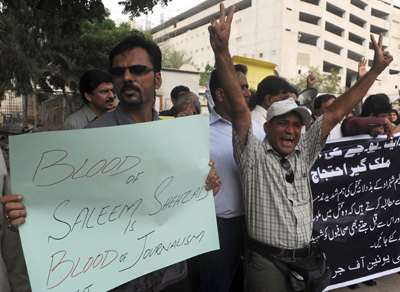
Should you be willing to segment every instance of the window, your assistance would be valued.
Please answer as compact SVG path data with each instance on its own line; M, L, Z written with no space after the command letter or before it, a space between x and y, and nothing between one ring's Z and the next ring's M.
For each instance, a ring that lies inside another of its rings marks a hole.
M330 32L334 34L339 36L343 36L344 29L342 28L332 24L328 22L326 22L325 26L325 30Z
M365 40L365 39L357 35L350 32L349 33L349 40L356 43L360 45L363 45Z
M303 32L299 32L299 36L298 41L301 43L310 45L317 46L318 40L319 40L319 36L317 36L309 34Z
M343 49L343 48L332 43L327 41L325 41L324 44L324 49L333 53L336 53L334 54L340 55Z
M352 60L356 62L360 62L360 61L364 56L361 55L357 53L350 50L348 50L348 54L347 57Z
M309 3L310 4L317 5L318 6L320 1L318 0L300 0L303 2Z
M366 23L366 21L358 17L353 15L354 14L350 14L350 19L349 17L350 22L354 24L363 28L364 28L364 27Z
M351 0L351 4L361 9L361 10L365 10L366 6L367 6L367 4L360 0Z
M343 18L345 11L342 9L330 3L327 3L326 7L326 11L327 11L333 14L339 16L337 17Z
M371 11L371 15L384 20L388 20L389 18L389 14L385 12L378 10L374 8L372 8Z
M299 20L304 22L316 25L318 25L321 18L320 17L305 13L301 12L299 14Z
M324 61L323 64L323 72L327 72L328 73L332 72L332 71L337 73L340 74L340 71L342 68L338 66L328 62Z
M388 30L372 25L370 25L370 32L374 34L378 34L379 35L381 33L383 33L384 36L387 36Z

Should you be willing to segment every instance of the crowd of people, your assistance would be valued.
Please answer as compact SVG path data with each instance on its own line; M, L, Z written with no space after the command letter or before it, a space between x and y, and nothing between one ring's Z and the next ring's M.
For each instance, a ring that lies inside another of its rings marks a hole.
M137 278L110 291L190 291L295 291L294 284L276 262L291 264L299 258L307 258L313 250L310 246L313 213L312 196L308 173L327 140L356 134L385 135L389 137L400 130L398 112L392 109L389 99L385 94L370 95L364 102L360 116L346 117L362 100L378 76L394 60L389 52L382 50L383 35L377 42L371 34L374 56L370 70L366 70L365 62L359 66L359 78L355 85L339 97L330 94L318 95L311 108L297 104L298 94L285 78L275 75L266 77L259 83L253 103L246 76L247 68L243 65L233 65L229 50L229 40L234 7L225 15L224 4L220 5L220 19L212 21L209 29L211 46L215 55L216 65L209 78L210 130L210 172L206 180L206 188L213 191L220 249L206 253ZM153 107L155 90L161 87L161 52L157 44L145 39L144 35L137 33L116 46L109 54L110 68L109 73L93 69L84 73L79 85L84 107L67 118L63 126L64 130L115 126L155 121L165 117L182 117L201 113L197 95L184 85L176 86L171 93L172 109L157 113ZM3 186L2 207L0 270L0 291L9 292L31 291L17 228L24 223L29 212L23 203L23 194L11 194L5 162L0 160L1 181ZM312 87L317 81L311 73L307 80L308 87ZM120 101L116 106L114 91ZM297 284L303 280L296 278Z

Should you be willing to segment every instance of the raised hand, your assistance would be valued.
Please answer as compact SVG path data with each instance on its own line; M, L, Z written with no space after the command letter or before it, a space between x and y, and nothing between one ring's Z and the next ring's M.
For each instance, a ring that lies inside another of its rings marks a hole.
M235 8L235 6L232 7L227 17L225 17L225 10L224 5L222 2L220 5L220 16L219 21L213 19L210 26L208 28L210 35L210 43L214 51L214 52L228 49L229 40L231 29L231 25Z
M374 51L375 52L373 62L371 69L371 71L374 71L379 74L393 61L393 56L387 51L384 52L382 49L383 38L383 34L381 32L379 38L378 43L377 43L373 35L371 33L371 41L373 45Z
M359 79L367 73L367 60L366 58L362 58L360 62L358 64L358 73L357 80Z
M312 88L314 85L316 80L314 74L313 76L313 72L311 72L307 77L307 88Z

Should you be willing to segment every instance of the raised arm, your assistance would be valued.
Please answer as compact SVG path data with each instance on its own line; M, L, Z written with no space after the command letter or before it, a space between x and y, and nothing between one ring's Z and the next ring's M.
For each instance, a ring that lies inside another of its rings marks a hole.
M229 39L231 28L231 24L233 17L235 7L232 7L227 17L225 17L225 13L224 4L220 3L220 16L219 21L214 19L209 27L210 37L210 42L214 52L216 61L216 66L222 88L231 108L232 123L233 127L238 134L243 144L245 144L247 135L251 122L251 117L250 112L243 97L241 89L233 65L229 49Z
M393 58L388 51L384 52L382 51L383 34L381 33L379 37L378 44L371 33L371 39L374 49L374 57L371 69L351 88L346 92L336 99L323 115L324 117L320 139L321 143L336 124L360 102L381 72L393 61Z

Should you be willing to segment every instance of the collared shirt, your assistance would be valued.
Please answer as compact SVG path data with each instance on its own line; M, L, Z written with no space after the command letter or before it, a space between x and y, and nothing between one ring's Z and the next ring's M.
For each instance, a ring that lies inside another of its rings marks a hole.
M294 172L294 183L288 183L285 178L287 172L280 163L281 156L273 149L266 139L261 143L253 134L252 126L249 128L246 145L243 145L237 133L233 130L233 144L235 159L238 165L242 181L245 196L246 218L248 231L251 238L268 245L280 248L297 248L307 246L311 238L312 228L312 195L309 180L309 172L325 143L319 143L323 120L322 115L310 128L301 138L294 151L285 158L289 161Z
M224 119L213 109L211 109L210 118L210 159L215 160L215 167L223 182L220 190L214 198L217 217L226 218L234 218L245 214L243 201L242 190L239 173L236 163L233 156L232 137L232 123ZM253 126L255 136L262 141L265 136L264 130L257 125L254 121Z
M87 104L83 104L85 105L79 110L69 116L68 117L64 122L62 126L62 130L82 129L83 128L88 124L97 118L97 117L93 111L91 110Z
M179 282L187 276L186 262L183 261L147 274L126 283L110 291L117 292L130 292L149 291L154 292L160 291L169 285ZM120 106L117 106L115 110L104 115L90 123L84 128L93 128L113 126L121 125L134 124L133 120L121 110ZM160 119L156 111L152 108L153 116L153 121L161 120Z
M263 128L265 123L267 119L267 110L262 107L263 106L257 105L256 106L251 113L251 119L258 123L259 126Z

